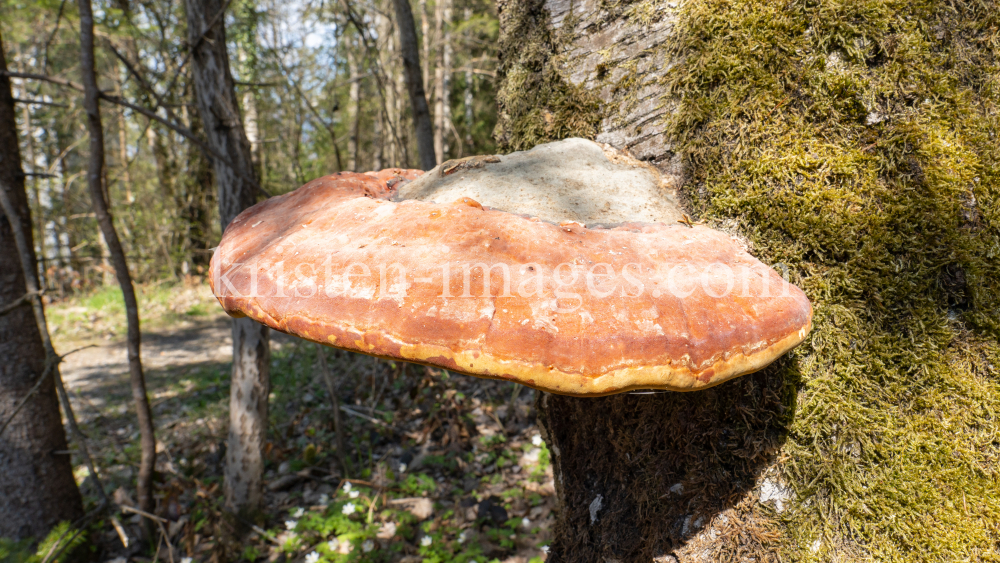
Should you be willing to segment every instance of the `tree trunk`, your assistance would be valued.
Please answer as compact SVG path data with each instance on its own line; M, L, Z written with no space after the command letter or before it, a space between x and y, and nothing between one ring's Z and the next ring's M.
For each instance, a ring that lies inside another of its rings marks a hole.
M889 11L850 12L863 4L691 0L609 3L596 0L500 0L497 140L502 150L520 150L551 139L580 136L611 144L658 168L692 217L741 238L761 261L785 265L789 276L814 302L814 330L801 346L764 370L701 392L616 395L591 399L539 394L538 415L552 458L559 507L548 561L754 561L975 560L996 547L996 464L971 461L1000 456L1000 444L983 445L979 428L995 426L1000 284L999 176L1000 92L980 81L996 67L996 2L902 4ZM948 536L961 521L961 540L937 543L933 555L924 547L926 538ZM860 26L842 36L844 21Z
M475 154L475 150L473 137L474 123L474 109L473 80L474 75L471 61L467 61L464 74L465 80L463 101L465 124L465 143L469 152ZM472 16L472 9L466 8L464 12L464 19L468 23Z
M395 0L396 22L399 29L400 47L412 109L421 168L428 171L436 165L433 130L428 106L423 84L415 26L409 0Z
M19 539L31 537L41 540L57 522L77 520L83 513L81 497L73 477L70 456L64 453L68 447L51 374L42 383L4 430L0 430L0 537ZM45 352L29 301L0 317L0 384L0 425L6 423L13 413L15 406L29 393L45 370ZM21 165L13 98L9 78L0 73L0 188L10 199L20 216L20 224L31 224ZM23 297L28 292L10 222L0 208L0 308ZM3 46L0 38L0 71L7 71Z
M110 256L124 299L127 324L127 349L132 397L138 421L141 453L137 484L137 496L140 509L149 513L155 512L155 503L153 497L153 475L156 457L156 443L151 412L147 395L140 354L141 338L137 300L122 245L115 229L108 205L104 180L104 136L100 113L99 98L100 93L95 69L93 20L91 0L79 0L81 49L81 65L82 81L85 89L84 106L86 112L89 138L89 157L87 180L94 211L102 233L110 251ZM147 534L152 530L152 521L146 521Z
M441 37L441 62L442 74L440 86L441 104L441 141L442 155L440 161L446 160L450 154L450 146L448 140L454 128L451 119L451 81L453 48L451 42L452 0L441 0L442 8L443 27Z
M225 481L225 503L228 510L249 515L259 510L263 499L263 449L268 419L269 372L270 358L268 328L248 318L232 320L233 357L230 405L230 422ZM211 146L241 170L243 177L256 178L252 161L250 144L242 128L227 51L223 9L229 4L220 0L187 0L186 5L189 44L193 50L193 66L197 104L204 128ZM217 184L220 220L223 230L242 211L256 203L256 188L225 164L216 160L213 165Z
M177 204L184 227L186 249L193 263L206 269L210 261L210 253L205 252L215 244L212 238L213 208L215 204L212 187L214 183L213 163L201 148L192 143L186 143L185 169L178 189ZM186 105L182 110L182 116L189 115L185 123L192 132L200 137L204 134L201 118L196 112L188 115Z
M348 154L347 171L358 172L358 153L360 126L360 90L359 69L356 56L352 48L348 48L347 56L350 81L348 105L347 110L347 125L349 129L348 144L347 150ZM376 167L375 171L381 169Z
M434 29L433 42L435 46L433 61L433 84L431 88L431 98L433 107L434 147L437 162L441 162L445 159L444 154L444 140L445 132L443 119L444 113L444 103L443 88L444 78L443 49L443 11L445 0L436 0L434 8ZM431 66L431 59L426 59L427 66Z
M787 395L783 376L789 362L778 365L709 390L693 393L620 394L601 398L580 398L540 393L537 403L538 419L551 455L559 508L548 562L603 561L682 561L702 545L696 538L703 525L739 506L782 443ZM499 95L501 120L497 130L500 145L520 149L557 137L583 136L609 143L657 166L672 188L683 179L660 122L666 109L659 105L660 62L643 54L667 41L675 11L660 7L655 22L644 27L602 9L595 0L580 4L516 0L501 5ZM616 73L603 74L599 66L611 60L618 67L636 66L635 81L623 88ZM514 85L506 78L515 74L525 81ZM576 26L572 29L560 28L567 20ZM560 45L558 38L572 38Z

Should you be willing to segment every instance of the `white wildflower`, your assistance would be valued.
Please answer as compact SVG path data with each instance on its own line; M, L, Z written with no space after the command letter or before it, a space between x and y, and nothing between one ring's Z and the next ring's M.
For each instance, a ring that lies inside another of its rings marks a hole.
M371 552L374 548L374 542L371 540L365 540L362 545L362 548L365 553Z
M330 500L329 495L324 493L320 496L318 500L318 504L322 506L326 506L328 505Z
M542 445L543 441L542 437L538 434L535 434L532 438L532 444L537 447L539 447Z
M529 518L525 517L521 519L521 526L526 529L529 529L531 524Z
M406 463L400 463L399 466L399 471L400 473L404 473L407 469L407 467L408 467Z
M190 557L182 557L180 561L180 563L193 563L193 559Z
M334 552L338 551L340 546L340 542L338 538L334 538L329 540L326 545L329 550Z
M358 498L360 494L360 491L354 490L353 490L349 492L349 497L353 499L356 498Z
M467 531L463 530L459 535L457 539L457 540L459 544L463 544L467 539Z
M421 546L426 547L430 546L431 545L433 540L430 536L425 536L421 538L420 542Z
M314 551L305 556L305 563L316 563L319 561L320 555L315 551Z
M287 530L291 531L295 529L297 525L297 521L295 520L286 520L285 522L285 526Z
M296 519L297 519L301 518L304 514L304 509L300 507L299 507L292 511L291 516Z
M352 484L350 482L346 482L343 486L343 490L346 494L350 492L352 488Z
M349 515L355 513L357 508L355 504L349 502L343 506L342 511L343 515Z
M549 546L545 545L547 546L541 546L540 550L541 549L543 553L548 554L549 552Z

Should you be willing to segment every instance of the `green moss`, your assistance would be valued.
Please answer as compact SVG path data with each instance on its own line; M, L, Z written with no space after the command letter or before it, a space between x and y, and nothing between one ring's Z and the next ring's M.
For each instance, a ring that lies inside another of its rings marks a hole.
M541 0L515 0L501 11L501 24L505 31L501 36L499 51L500 62L497 81L500 86L497 93L499 115L494 134L499 149L505 151L525 150L544 142L572 137L594 138L601 119L600 102L594 94L581 87L572 85L558 72L554 59L560 40L548 27L548 15Z
M682 4L672 43L654 55L675 66L663 79L663 103L677 110L667 115L670 139L687 160L690 177L683 193L698 217L713 224L737 225L759 259L783 265L814 302L815 330L778 368L798 395L778 462L798 500L780 514L741 503L742 519L776 532L783 561L1000 561L1000 267L1000 5L994 0L794 0L776 3L753 0L690 0ZM571 87L553 70L560 39L546 29L546 16L539 0L514 0L502 12L499 145L519 150L571 134L592 138L601 119L601 104L591 94ZM601 4L626 19L653 22L662 6L659 0L621 1ZM610 83L611 105L629 104L639 78L632 68ZM767 542L744 535L724 551L775 560ZM611 63L601 62L597 73L612 77Z
M711 222L736 219L760 259L789 266L793 280L813 299L816 326L808 341L794 352L803 383L780 463L799 500L792 510L774 516L783 528L785 561L837 560L920 561L997 560L1000 537L1000 439L996 432L1000 410L1000 156L997 134L1000 130L1000 7L994 2L816 0L774 3L751 0L694 0L684 5L675 42L664 56L681 62L664 80L665 100L680 102L668 125L693 174L685 192L700 217Z

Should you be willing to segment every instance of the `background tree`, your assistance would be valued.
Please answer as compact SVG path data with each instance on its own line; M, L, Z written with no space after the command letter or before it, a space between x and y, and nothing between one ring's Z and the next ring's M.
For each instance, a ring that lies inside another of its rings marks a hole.
M958 558L991 550L996 532L996 465L985 462L979 415L998 412L1000 205L1000 153L996 145L1000 91L996 79L1000 25L995 2L763 2L732 0L702 0L680 3L652 0L606 4L510 0L500 3L499 144L503 150L524 149L546 140L579 135L613 144L660 168L694 217L740 236L762 261L787 267L790 280L805 289L815 306L815 328L807 342L770 368L707 391L581 399L543 394L537 404L552 453L561 508L549 561L720 560L892 560L920 556Z
M10 221L0 209L0 320L0 357L6 358L0 365L0 536L19 539L43 537L57 522L77 520L83 513L81 498L74 479L56 395L52 368L46 366L46 356L31 308L21 264ZM14 102L8 77L0 73L0 187L21 215L20 221L28 225L30 217L21 164ZM0 37L0 72L8 70ZM23 400L23 406L16 415L14 411Z
M94 26L91 0L79 0L80 22L81 63L80 68L85 91L84 106L86 112L89 143L89 160L86 176L94 212L100 226L102 235L110 251L110 256L125 304L127 324L127 350L133 403L136 411L140 433L141 456L137 480L137 496L140 509L151 514L155 509L153 494L153 475L156 459L156 439L141 360L141 338L137 300L125 253L109 212L105 193L104 132L99 103L100 93L95 70L94 47ZM147 520L147 536L152 536L152 522Z
M211 146L229 159L229 163L214 159L214 168L218 194L220 224L223 229L244 209L254 204L261 191L257 183L250 143L244 131L230 66L225 31L225 11L227 3L214 0L187 0L186 7L188 26L188 40L193 49L194 90L199 112ZM268 423L268 408L270 353L267 328L247 318L232 320L233 357L225 487L227 509L235 512L252 513L260 508L263 491L263 446Z

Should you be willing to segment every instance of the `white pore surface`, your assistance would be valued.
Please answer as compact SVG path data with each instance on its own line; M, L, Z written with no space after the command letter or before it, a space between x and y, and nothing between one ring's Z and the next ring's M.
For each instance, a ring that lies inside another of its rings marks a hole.
M683 217L672 192L663 186L659 173L652 167L610 149L607 153L601 145L585 139L574 138L540 145L530 150L499 156L500 163L485 163L483 167L457 171L442 177L440 165L420 178L400 187L396 200L413 199L447 204L466 196L485 206L539 218L551 222L575 221L585 224L613 224L627 222L657 222L672 224Z

